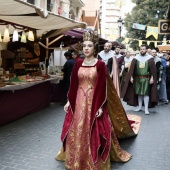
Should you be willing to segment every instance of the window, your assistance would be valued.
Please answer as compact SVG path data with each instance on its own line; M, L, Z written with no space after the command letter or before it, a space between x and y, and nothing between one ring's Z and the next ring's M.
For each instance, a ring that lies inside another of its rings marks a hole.
M50 11L52 10L52 5L51 0L47 0L47 10Z
M34 5L35 4L34 0L27 0L27 2Z

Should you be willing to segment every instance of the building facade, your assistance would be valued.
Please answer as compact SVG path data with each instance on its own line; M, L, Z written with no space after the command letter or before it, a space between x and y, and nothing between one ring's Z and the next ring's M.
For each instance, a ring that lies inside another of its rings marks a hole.
M98 33L100 33L102 38L107 39L111 41L115 40L119 37L119 33L117 21L121 15L121 11L122 1L114 0L83 0L83 1L85 5L82 9L82 21L87 23L87 27L96 30L98 30Z
M80 0L23 0L21 1L27 2L31 4L35 5L41 8L54 13L65 17L70 18L77 21L80 21L81 9L85 4Z
M88 28L90 28L94 30L99 31L100 28L98 27L100 26L99 23L99 17L100 1L98 0L83 0L83 1L85 5L82 9L82 21L87 23Z
M103 38L110 40L115 40L119 37L118 26L117 21L121 15L121 9L119 5L116 0L100 0L100 11L99 9L100 18L101 36Z

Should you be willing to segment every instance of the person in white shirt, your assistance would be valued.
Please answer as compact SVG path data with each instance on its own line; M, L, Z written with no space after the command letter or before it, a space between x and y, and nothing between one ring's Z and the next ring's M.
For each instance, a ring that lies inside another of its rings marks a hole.
M130 67L131 62L133 59L133 57L132 57L130 52L128 51L127 51L124 58L124 63L123 68L120 73L121 79L121 84L120 82L121 87L121 91L122 91L125 81L126 76Z
M110 48L110 44L108 41L106 44L105 42L104 48L105 49L101 51L98 55L99 55L98 58L102 60L104 63L105 61L106 66L108 62L108 59L114 56L114 54L112 50Z

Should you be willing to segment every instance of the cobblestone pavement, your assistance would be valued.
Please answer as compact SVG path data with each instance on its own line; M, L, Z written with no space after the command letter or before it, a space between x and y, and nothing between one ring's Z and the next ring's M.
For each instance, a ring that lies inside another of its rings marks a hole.
M14 122L1 127L0 128L0 170L64 170L64 163L55 160L55 156L60 149L61 145L60 137L62 125L65 113L63 112L63 108L60 104L52 103L50 107L35 113L29 115ZM115 170L170 170L170 160L169 162L170 153L170 104L168 105L164 105L158 106L154 109L152 109L150 115L144 115L144 112L134 113L141 116L142 118L141 128L137 137L132 138L120 141L121 147L131 153L133 157L129 162L125 163L112 163L112 169ZM127 106L124 104L127 113L133 113L133 107Z

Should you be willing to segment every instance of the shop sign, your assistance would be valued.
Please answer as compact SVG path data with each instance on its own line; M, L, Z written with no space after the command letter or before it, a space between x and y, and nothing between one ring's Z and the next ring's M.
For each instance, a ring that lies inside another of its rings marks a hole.
M158 33L161 34L170 34L170 20L159 20L158 25Z

